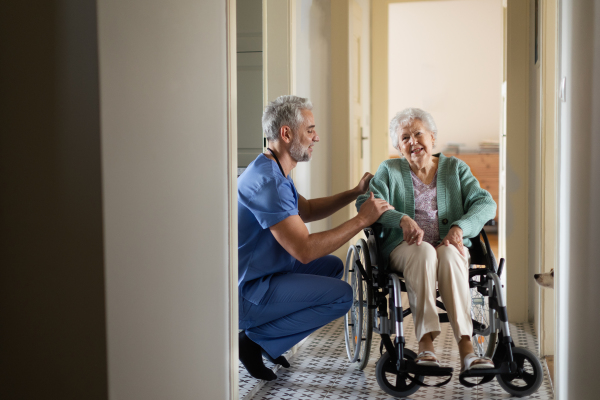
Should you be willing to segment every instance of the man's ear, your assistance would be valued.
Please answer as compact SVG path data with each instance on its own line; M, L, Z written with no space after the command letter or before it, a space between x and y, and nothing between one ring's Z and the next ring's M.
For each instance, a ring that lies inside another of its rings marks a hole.
M285 125L280 128L280 137L285 143L289 144L291 143L293 139L293 135L292 131L290 127Z

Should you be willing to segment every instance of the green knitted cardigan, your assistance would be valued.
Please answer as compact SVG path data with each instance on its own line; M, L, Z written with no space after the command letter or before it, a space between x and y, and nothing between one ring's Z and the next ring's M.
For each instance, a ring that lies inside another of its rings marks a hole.
M467 164L461 160L438 153L433 156L439 157L437 176L437 200L440 238L444 239L453 224L459 226L463 232L463 243L468 247L472 246L470 239L478 235L484 224L495 217L496 205L489 192L481 188L478 181L472 174ZM396 208L386 211L377 222L381 224L383 228L378 234L381 239L381 259L386 267L391 252L403 239L403 232L400 226L400 219L406 215L414 219L415 214L414 194L409 162L404 158L386 160L381 163L375 175L370 182L369 192L373 192L375 197L383 199ZM370 195L368 191L357 198L356 205L358 211Z

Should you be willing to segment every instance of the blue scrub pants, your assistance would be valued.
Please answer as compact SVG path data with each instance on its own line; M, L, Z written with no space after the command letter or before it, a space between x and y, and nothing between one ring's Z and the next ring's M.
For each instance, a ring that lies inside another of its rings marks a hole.
M284 353L312 332L347 313L352 304L352 291L351 286L339 279L343 276L343 263L339 258L329 255L304 265L297 260L292 272L274 275L270 281L269 288L258 305L252 303L240 297L239 302L239 326L253 342L258 343L273 359Z

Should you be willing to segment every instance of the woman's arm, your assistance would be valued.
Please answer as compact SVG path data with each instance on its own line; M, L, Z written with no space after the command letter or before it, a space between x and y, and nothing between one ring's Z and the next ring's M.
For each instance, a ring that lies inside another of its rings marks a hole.
M497 206L490 193L480 187L479 183L470 170L469 166L465 163L459 160L458 165L458 170L461 188L461 192L463 204L463 209L465 213L460 219L451 223L462 229L463 233L463 237L471 238L476 236L487 222L495 217Z
M400 221L406 214L397 210L403 208L401 204L392 204L392 201L390 193L390 173L395 173L389 170L388 166L384 163L381 163L374 177L371 180L369 186L369 191L365 194L358 196L356 203L357 212L359 211L361 206L369 197L369 192L373 192L375 198L382 199L391 204L396 209L387 211L376 221L384 227L389 228L400 228Z

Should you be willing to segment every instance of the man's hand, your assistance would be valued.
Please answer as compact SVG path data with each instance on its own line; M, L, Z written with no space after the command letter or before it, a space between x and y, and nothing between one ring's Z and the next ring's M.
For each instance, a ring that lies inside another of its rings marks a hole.
M414 220L407 215L406 215L401 218L400 225L403 231L403 240L407 242L409 246L410 245L415 244L420 245L423 240L424 232L418 225Z
M355 189L359 194L363 194L369 189L369 185L370 181L373 177L372 173L366 172L363 176L358 184Z
M371 192L369 198L361 206L359 211L358 216L362 221L363 226L365 227L369 226L377 221L382 214L387 211L395 208L383 199L374 198L373 192Z
M363 229L376 221L386 211L394 208L382 199L376 199L372 192L369 199L363 203L357 216L347 221L334 229L322 232L310 234L302 219L297 215L290 216L270 227L270 231L279 244L291 255L296 259L305 264L331 253L340 247Z
M443 245L445 246L454 245L463 256L467 257L467 252L463 244L462 240L463 236L463 232L461 228L455 225L450 228L450 230L446 236L438 247Z

